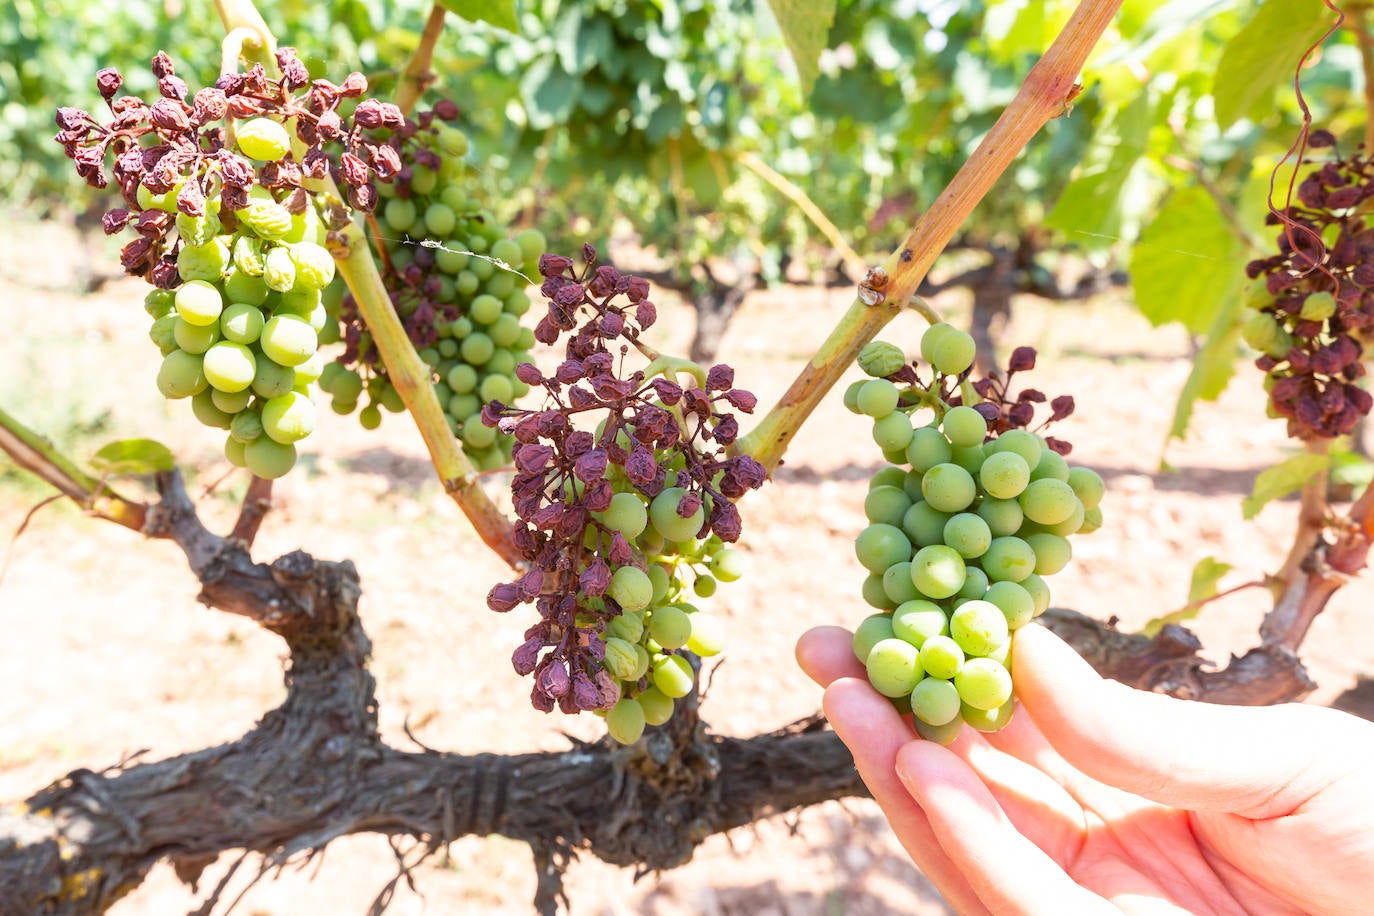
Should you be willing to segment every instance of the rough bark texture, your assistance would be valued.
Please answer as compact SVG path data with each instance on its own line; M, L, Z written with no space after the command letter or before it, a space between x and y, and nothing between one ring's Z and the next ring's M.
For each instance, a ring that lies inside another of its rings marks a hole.
M148 534L177 541L202 583L205 603L254 619L284 639L290 651L287 699L238 741L157 762L128 761L101 772L75 770L0 815L0 914L99 914L138 885L156 862L168 859L193 887L206 866L224 852L263 854L258 876L287 861L312 856L340 835L368 832L415 840L421 858L462 836L498 834L531 844L540 873L535 904L540 913L554 913L562 901L561 874L570 857L584 851L612 863L650 871L682 864L704 838L784 810L867 793L843 744L815 718L774 733L742 739L712 735L700 721L693 701L634 747L619 747L608 740L558 753L471 756L392 749L378 737L374 681L367 668L370 644L356 613L361 589L352 563L318 561L298 550L269 564L253 563L242 540L215 536L203 527L175 474L160 479L161 503L148 514ZM1074 612L1052 608L1043 618L1103 673L1137 686L1210 701L1254 704L1297 699L1313 687L1294 654L1271 647L1254 650L1221 670L1208 670L1195 636L1173 625L1152 639L1123 632ZM225 881L205 891L204 915L213 911ZM386 906L394 881L380 892L373 911ZM407 854L396 880L419 860Z

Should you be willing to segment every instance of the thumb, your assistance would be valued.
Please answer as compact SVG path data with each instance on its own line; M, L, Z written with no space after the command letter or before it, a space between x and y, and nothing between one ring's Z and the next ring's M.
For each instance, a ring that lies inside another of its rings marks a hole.
M1226 706L1183 700L1139 690L1100 677L1068 644L1038 624L1018 631L1012 652L1017 695L1049 743L1070 763L1093 778L1160 803L1187 809L1225 811L1251 818L1287 815L1348 768L1351 759L1367 759L1374 750L1374 725L1333 710L1298 704L1264 707Z

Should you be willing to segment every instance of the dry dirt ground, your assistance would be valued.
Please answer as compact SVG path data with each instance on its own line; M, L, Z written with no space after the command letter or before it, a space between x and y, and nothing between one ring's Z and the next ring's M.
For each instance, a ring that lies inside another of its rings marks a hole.
M138 750L154 759L234 739L282 697L282 645L251 624L198 605L195 582L175 549L55 504L38 512L13 547L0 599L0 798L16 801L75 767L105 767ZM1224 585L1255 579L1281 561L1297 507L1291 500L1271 505L1252 523L1242 523L1239 504L1259 471L1286 453L1281 424L1264 419L1258 379L1246 370L1218 404L1200 406L1190 438L1166 451L1173 473L1158 470L1175 397L1188 371L1187 341L1177 329L1153 330L1127 308L1111 302L1051 307L1020 301L1005 340L1040 348L1036 383L1050 394L1074 393L1079 411L1058 432L1075 443L1074 460L1097 469L1109 482L1103 529L1077 543L1075 561L1052 582L1056 602L1133 626L1183 603L1192 564L1209 554L1236 566ZM487 612L482 597L504 570L473 536L434 482L417 433L404 416L389 417L376 434L333 415L309 442L300 468L281 483L254 552L264 560L300 547L322 558L352 558L362 572L364 620L374 642L383 732L404 747L403 722L428 746L467 753L564 748L567 734L595 738L598 722L541 716L527 706L527 687L506 661L528 621ZM720 590L712 606L732 624L731 651L714 672L704 716L720 733L751 735L814 712L820 695L791 659L796 637L814 624L858 622L864 615L851 539L862 528L865 481L880 461L864 420L848 415L834 397L803 428L774 484L743 503L752 574ZM150 435L174 446L212 523L229 525L245 482L218 455L218 434L198 427L184 404L164 405L153 390L156 355L146 340L139 285L120 280L93 298L64 289L67 237L50 227L27 226L1 234L0 244L15 252L0 275L0 405L87 456L104 440ZM946 912L935 891L914 871L871 802L852 800L777 818L704 842L691 864L643 879L587 858L574 864L566 878L574 914L826 916ZM765 405L778 395L847 304L845 291L786 287L752 297L730 331L722 354ZM535 879L526 847L495 837L463 840L416 873L417 893L401 887L393 914L528 914ZM245 894L235 912L257 916L362 913L395 869L384 841L365 837L337 841L318 864L273 874ZM1321 687L1312 700L1327 703L1374 667L1370 585L1362 581L1342 590L1313 628L1303 653ZM1212 657L1221 660L1252 645L1265 599L1254 589L1209 607L1196 625ZM194 910L196 897L164 867L112 911L116 916L160 916ZM0 550L44 491L23 485L0 458ZM687 339L689 316L668 308L655 344L669 350ZM883 335L913 351L921 325L910 315ZM935 303L957 322L966 318L966 303L956 294ZM207 875L210 886L232 859L226 856Z

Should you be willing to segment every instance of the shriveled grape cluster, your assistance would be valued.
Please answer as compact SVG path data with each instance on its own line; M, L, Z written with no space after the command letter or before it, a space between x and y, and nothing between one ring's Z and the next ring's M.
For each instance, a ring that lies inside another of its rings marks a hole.
M1283 224L1277 240L1279 253L1247 264L1247 275L1256 280L1245 300L1252 311L1242 325L1244 340L1262 354L1255 363L1265 374L1272 415L1287 418L1290 435L1303 439L1335 437L1349 432L1374 404L1374 398L1356 383L1365 373L1362 338L1374 324L1374 232L1368 202L1374 195L1374 160L1363 150L1347 158L1336 158L1310 173L1298 186L1297 201L1269 218L1269 224ZM1334 147L1334 137L1327 131L1314 131L1308 142L1312 148Z
M316 346L326 318L321 292L334 279L335 261L325 246L327 228L316 197L303 186L330 173L330 147L340 155L339 175L353 204L367 209L376 199L373 177L390 178L400 167L394 151L363 136L362 128L398 128L404 120L396 106L369 99L356 104L352 128L336 110L342 101L361 98L368 84L360 74L351 74L340 87L311 77L290 47L276 52L282 76L271 80L260 65L245 73L227 75L186 102L189 90L163 52L152 60L161 98L152 104L118 93L123 78L114 69L99 72L96 84L114 119L102 125L84 111L66 107L57 112L58 140L92 186L107 185L106 158L114 157L113 174L127 206L106 213L103 226L109 235L131 227L139 236L124 247L121 257L127 273L145 278L157 288L144 301L153 321L149 334L164 356L156 381L165 398L190 398L195 416L206 425L229 431L224 451L230 461L268 479L286 474L296 460L295 443L313 431L316 409L308 388L324 368Z
M655 356L643 369L628 370L629 352L657 316L646 281L596 264L596 252L587 246L580 273L570 258L545 254L538 263L548 307L534 334L549 345L568 334L563 361L547 376L527 362L515 370L525 383L544 390L545 402L540 409L520 410L494 402L483 409L483 421L513 435L515 540L532 568L518 579L492 588L487 605L502 612L533 601L541 615L512 657L516 672L533 675L532 704L543 711L604 711L611 736L624 744L638 740L646 725L663 724L696 681L692 657L717 653L722 647L722 624L683 598L711 596L717 583L740 576L740 556L723 545L737 540L742 525L733 501L765 481L765 469L749 456L727 457L724 449L738 436L738 423L729 409L752 412L756 398L734 385L732 369L721 364L705 370L685 361Z
M873 437L892 463L874 474L864 505L869 524L856 539L856 555L869 574L862 587L863 598L878 611L857 626L852 644L874 687L912 718L919 735L943 743L951 742L965 723L983 731L996 731L1008 722L1014 710L1010 655L1012 633L1048 608L1051 595L1043 577L1060 571L1072 557L1068 536L1099 528L1104 484L1095 471L1066 464L1067 442L1043 438L1027 428L1043 395L1031 388L1012 399L1009 394L1010 376L1034 365L1034 352L1023 347L1013 356L1011 372L973 384L965 378L975 353L972 337L946 324L934 324L922 335L921 352L934 371L931 383L923 385L899 349L882 341L869 344L860 355L861 367L878 378L854 383L845 394L849 409L874 418ZM1072 400L1055 399L1052 419L1072 411ZM932 411L934 422L914 422L915 414Z
M525 230L512 238L484 205L471 166L464 161L469 142L461 130L445 122L458 116L456 107L445 101L393 134L389 144L405 165L392 183L378 187L383 200L372 220L384 282L394 306L421 358L434 370L434 386L451 428L476 466L488 470L508 463L512 440L480 422L481 405L494 400L509 404L529 391L529 386L515 375L515 365L529 360L535 336L519 321L532 305L526 289L546 245L539 230ZM369 402L358 413L362 426L374 429L381 421L380 407L397 412L403 407L351 296L340 288L337 308L346 351L321 377L321 387L332 395L335 412L353 413L365 393Z

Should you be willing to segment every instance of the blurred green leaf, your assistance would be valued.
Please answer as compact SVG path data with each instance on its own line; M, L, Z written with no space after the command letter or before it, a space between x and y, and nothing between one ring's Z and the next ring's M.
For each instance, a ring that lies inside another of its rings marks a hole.
M91 467L98 473L111 476L132 475L148 475L174 469L175 459L169 448L155 440L135 438L111 442L99 449L90 460Z
M518 31L515 0L438 0L446 9L469 21L484 21L499 28L514 32Z
M1188 597L1188 604L1176 611L1151 619L1142 628L1142 634L1153 638L1166 624L1179 623L1195 618L1207 601L1216 596L1219 582L1233 567L1212 557L1205 557L1196 564L1192 572Z
M1248 520L1256 516L1268 502L1295 492L1305 485L1309 479L1329 466L1329 455L1302 452L1260 473L1255 482L1252 494L1243 501L1242 507L1243 517Z
M796 67L803 94L809 94L819 73L819 57L827 45L830 28L835 17L836 0L768 0Z
M1196 335L1207 332L1243 277L1239 263L1245 248L1220 212L1210 195L1200 187L1190 187L1174 192L1142 234L1133 251L1129 267L1136 304L1147 319L1157 326L1178 321Z
M1319 0L1267 0L1240 31L1230 39L1223 50L1217 68L1213 92L1215 99L1217 120L1223 131L1245 116L1262 121L1274 111L1271 103L1274 91L1281 85L1292 83L1298 63L1306 49L1317 41L1333 23L1335 15Z

